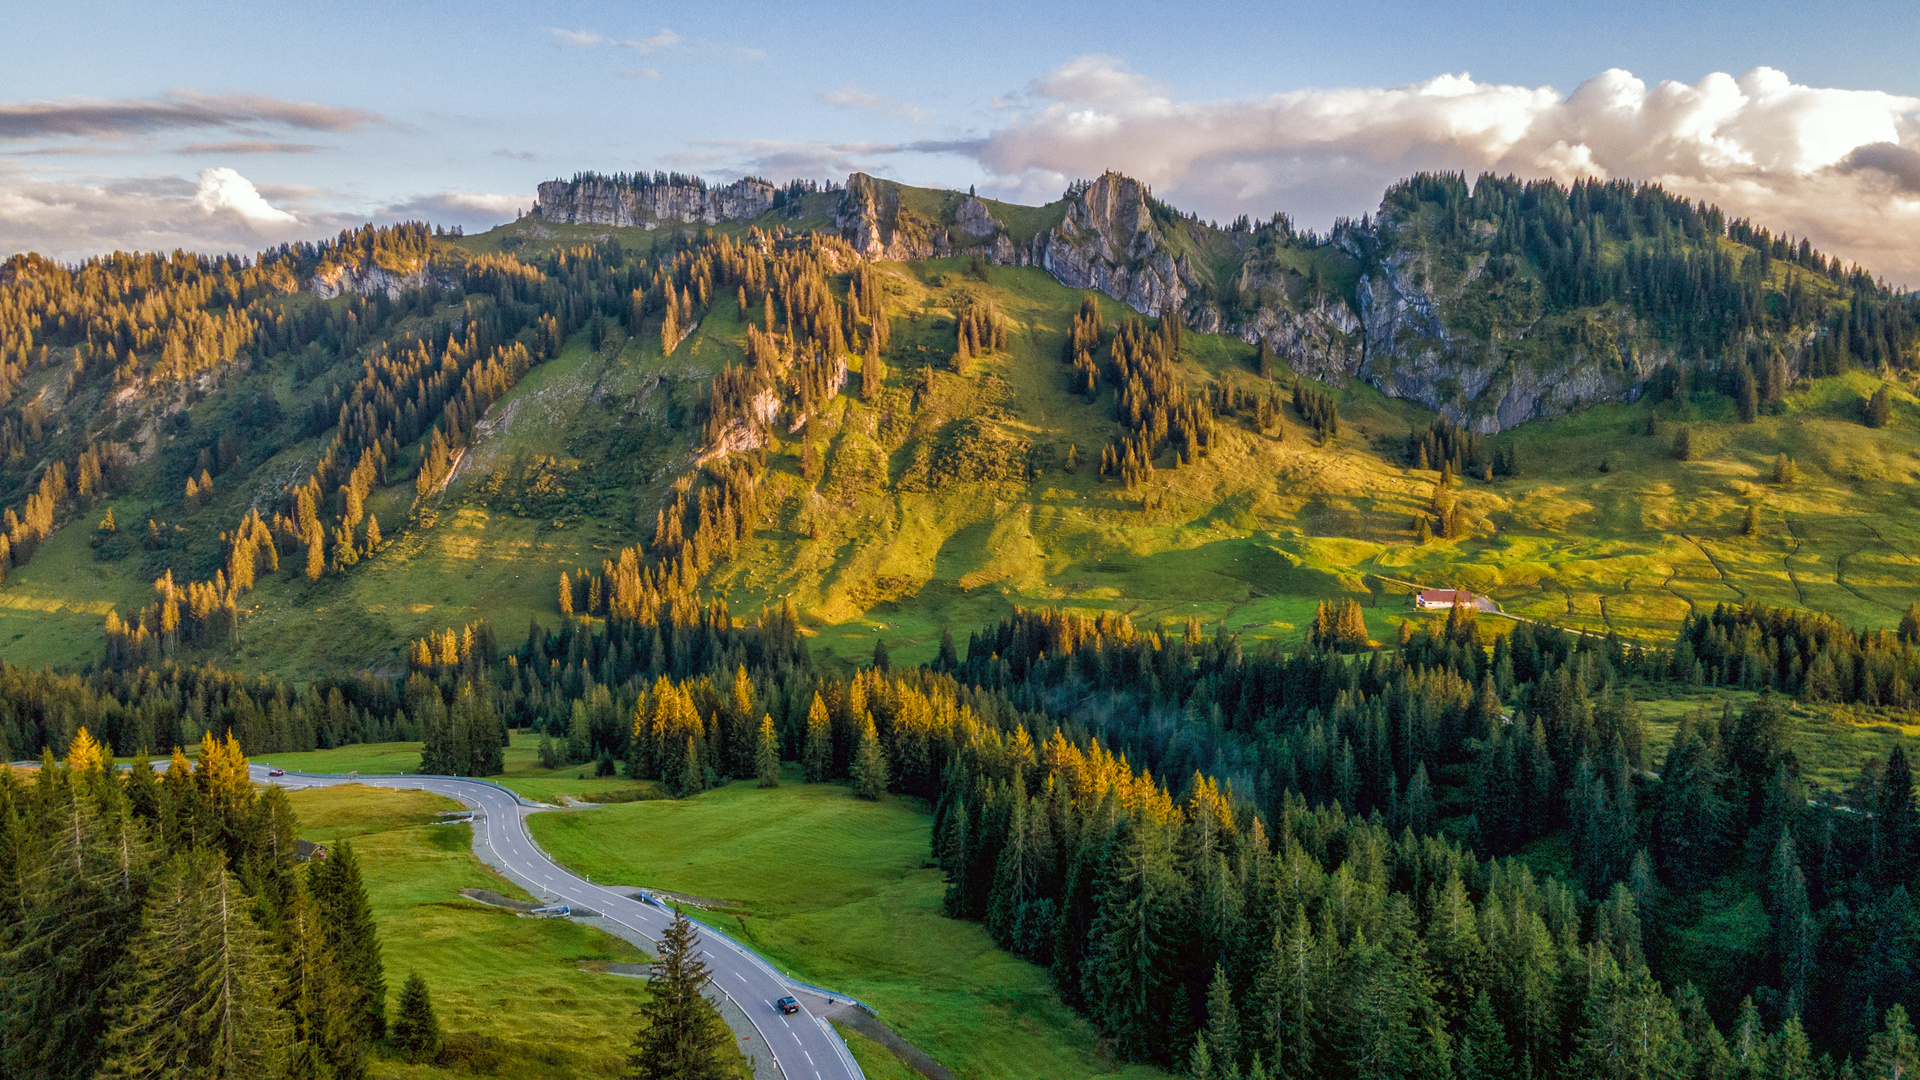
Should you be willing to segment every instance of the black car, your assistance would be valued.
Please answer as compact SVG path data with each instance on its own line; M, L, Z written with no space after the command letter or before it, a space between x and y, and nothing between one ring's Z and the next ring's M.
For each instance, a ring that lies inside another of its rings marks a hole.
M269 777L282 777L286 775L284 769L274 768L269 771Z
M786 996L775 1002L777 1009L783 1014L794 1014L800 1012L801 1005L794 996Z

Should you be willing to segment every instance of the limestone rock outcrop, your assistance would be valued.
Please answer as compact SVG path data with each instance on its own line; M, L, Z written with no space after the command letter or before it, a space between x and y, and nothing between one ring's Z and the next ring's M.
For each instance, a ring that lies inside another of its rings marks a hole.
M898 185L861 173L854 173L849 177L833 222L844 239L858 252L867 258L892 261L942 257L952 253L945 223L929 219L903 206Z
M712 224L755 218L773 209L776 189L770 182L749 177L716 188L694 178L654 176L629 179L582 177L569 181L556 180L540 183L535 211L550 222L651 228L663 221Z
M1161 231L1154 221L1144 184L1110 171L1078 191L1069 193L1064 220L1047 233L1035 238L1035 262L1068 287L1098 290L1140 312L1153 314L1184 309L1189 291L1198 281L1187 257L1176 257L1165 248Z

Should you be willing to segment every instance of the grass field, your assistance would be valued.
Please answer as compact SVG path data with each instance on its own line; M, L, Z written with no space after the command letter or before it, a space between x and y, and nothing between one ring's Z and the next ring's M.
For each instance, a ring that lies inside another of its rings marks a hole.
M926 864L930 816L892 797L873 803L856 800L844 786L790 783L766 791L743 781L687 800L634 803L573 814L541 814L528 819L534 835L555 858L600 880L656 887L717 902L701 916L736 934L795 976L855 996L875 1007L884 1022L965 1078L1021 1076L1064 1078L1122 1075L1142 1080L1163 1074L1141 1066L1123 1067L1100 1054L1092 1027L1060 1002L1045 972L997 949L978 925L946 919L941 913L942 874Z
M505 772L491 779L530 799L557 804L562 795L580 799L600 793L622 801L661 797L658 784L651 781L635 781L620 777L594 777L591 764L544 769L538 765L538 736L524 731L515 732L505 754ZM420 769L421 742L397 742L377 744L359 744L319 751L267 755L255 761L295 771L337 773L359 772L366 775L415 773Z
M616 1075L623 1066L641 993L639 982L588 970L603 962L644 962L647 958L629 944L597 930L562 920L528 919L460 897L461 888L482 888L525 900L527 895L479 863L470 853L470 826L433 824L438 811L460 808L455 801L424 792L398 792L349 785L291 792L303 837L330 844L351 838L379 926L391 1008L408 973L418 971L427 982L450 1045L462 1048L461 1060L446 1068L375 1060L373 1076L408 1079L479 1074L521 1080L558 1080L586 1075Z
M739 557L709 574L706 589L744 615L791 597L822 655L862 659L882 639L903 663L930 659L943 628L958 634L1026 605L1126 612L1148 624L1198 617L1256 640L1298 641L1317 602L1349 595L1362 601L1373 637L1391 641L1413 586L1463 585L1492 596L1517 615L1659 643L1685 613L1744 600L1826 610L1853 624L1890 625L1920 596L1920 405L1909 386L1893 384L1894 422L1881 430L1860 425L1857 405L1879 382L1864 373L1800 384L1775 414L1741 425L1719 395L1659 405L1665 434L1647 435L1651 404L1609 404L1514 429L1519 476L1461 482L1454 493L1474 524L1469 537L1417 546L1409 526L1431 500L1438 474L1401 463L1402 437L1433 414L1355 381L1340 388L1341 434L1321 445L1289 410L1275 432L1223 418L1211 455L1177 469L1166 454L1143 490L1128 492L1096 475L1099 452L1117 432L1110 387L1093 404L1069 392L1059 347L1081 296L1033 267L971 271L964 258L878 265L894 321L887 387L876 402L843 392L813 421L827 460L821 483L800 478L798 435L775 433L759 526ZM741 359L745 324L725 290L671 357L651 335L589 349L584 331L492 407L459 473L410 530L411 485L404 481L372 498L391 545L347 573L311 584L287 568L252 593L240 650L221 662L298 679L343 670L401 671L404 642L427 631L487 617L505 642L518 640L529 618L556 620L555 586L560 570L593 566L649 534L662 489L691 466L695 410L714 371ZM63 529L0 590L0 659L80 667L98 654L105 611L133 609L153 596L136 558L99 563L88 544L92 515ZM1007 478L915 483L915 462L962 423L1023 448ZM532 454L554 457L567 477L569 511L551 518L488 507L479 492L490 475ZM1212 380L1267 394L1240 340L1190 333L1181 371L1194 392ZM1009 347L954 374L947 361L957 311L988 300L1009 318ZM524 222L461 244L482 251L509 235L553 245L613 234L644 248L665 234ZM256 479L295 474L317 448L310 439L255 470ZM1692 460L1673 460L1670 432L1683 423L1695 436ZM1798 464L1795 484L1772 484L1772 461L1784 452ZM152 508L131 495L115 511L131 525ZM1759 508L1761 535L1738 534L1747 506Z

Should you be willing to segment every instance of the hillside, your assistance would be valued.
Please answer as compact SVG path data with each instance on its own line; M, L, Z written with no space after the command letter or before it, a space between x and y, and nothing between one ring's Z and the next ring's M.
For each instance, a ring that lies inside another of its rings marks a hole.
M123 814L188 846L199 823L185 755L116 792L102 757L204 739L200 769L252 795L239 761L483 777L542 798L620 803L533 826L576 869L706 896L772 957L881 1002L915 1043L971 1077L1045 1044L1061 1076L1143 1065L1311 1076L1456 1074L1585 1077L1611 1070L1620 1016L1645 1017L1647 1075L1735 1075L1735 1061L1863 1057L1903 1037L1919 946L1906 885L1920 868L1910 757L1920 665L1920 407L1913 300L1813 251L1647 187L1417 177L1388 191L1380 214L1317 237L1280 218L1215 227L1111 173L1029 208L855 175L843 186L586 174L542 186L539 212L477 237L403 225L233 260L127 255L66 268L23 257L0 269L0 492L10 501L0 546L0 759L66 752L32 787L0 768L0 804L31 809L23 844L0 849L38 913L61 910L65 810L94 830ZM476 989L430 941L393 950L435 973L458 1032L476 1025ZM453 902L384 895L379 913L399 929L492 917ZM571 1072L545 1029L492 1036ZM1423 613L1409 594L1452 585L1477 604ZM796 904L792 882L825 872L849 887ZM588 1027L614 1025L619 988L593 989ZM906 921L914 941L875 952L872 927ZM124 846L86 839L103 882ZM586 942L553 938L542 949L588 960Z
M1529 206L1554 203L1538 187L1417 179L1390 191L1377 223L1343 223L1331 240L1295 232L1285 219L1220 229L1164 207L1133 182L1109 174L1047 207L1025 208L855 176L844 189L753 189L757 198L671 196L673 177L637 188L702 227L543 186L543 213L473 238L368 231L319 248L272 252L257 266L106 262L73 276L27 259L8 264L10 296L76 294L102 312L71 348L47 325L13 338L10 481L22 504L0 616L0 660L87 666L106 644L106 622L146 608L168 571L199 622L203 656L299 678L346 668L400 671L407 640L482 617L509 628L556 617L556 578L654 542L662 500L713 457L714 376L748 363L749 325L767 329L766 289L713 285L717 261L751 249L780 275L807 261L844 327L784 344L782 365L835 348L856 351L884 312L884 378L862 394L856 354L844 390L800 403L791 380L772 389L781 421L750 418L759 517L730 558L712 559L696 590L746 613L790 599L833 654L855 660L883 641L909 661L931 658L943 628L960 633L1040 603L1228 625L1253 639L1297 640L1320 600L1361 597L1375 638L1389 639L1412 586L1461 585L1494 596L1511 614L1656 642L1687 612L1740 600L1827 610L1850 622L1890 626L1915 599L1915 452L1910 303L1801 249L1662 197L1562 267ZM1111 353L1130 306L1181 312L1187 326L1149 397L1205 426L1205 444L1155 432L1154 465L1125 483L1099 466L1130 437ZM1708 246L1757 300L1737 348L1731 324L1656 318L1657 302L1621 278L1649 272L1645 243L1679 259ZM1502 427L1518 372L1544 393L1528 409L1583 408L1488 437L1450 435L1458 535L1416 544L1415 515L1443 524L1435 469L1420 469L1406 437L1437 422L1428 404L1482 432ZM659 265L695 297L686 338L663 355ZM954 365L958 321L969 311L997 313L1005 345ZM1301 372L1337 402L1338 430L1315 429L1291 402ZM195 601L187 583L232 576L244 518L256 584ZM1563 215L1598 237L1623 205L1578 188ZM29 499L57 461L77 476L64 482L43 541ZM1100 304L1078 368L1064 358L1086 296ZM1885 384L1891 423L1862 427L1860 403ZM517 348L524 371L485 376L483 351ZM847 290L863 257L871 295L855 313ZM433 371L409 375L389 361L411 348ZM322 573L306 576L312 528L321 530ZM1795 461L1794 483L1771 483L1781 453ZM1688 462L1670 453L1680 426L1694 442ZM338 535L351 513L355 551L342 560ZM808 437L821 467L803 476ZM363 516L383 530L371 552ZM1750 506L1760 530L1739 535Z

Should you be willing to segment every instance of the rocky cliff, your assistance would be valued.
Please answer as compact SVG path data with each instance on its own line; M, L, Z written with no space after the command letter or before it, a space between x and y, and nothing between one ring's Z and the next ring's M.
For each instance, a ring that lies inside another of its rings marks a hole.
M1304 375L1331 382L1360 377L1390 396L1413 400L1487 434L1603 400L1631 399L1665 353L1641 339L1630 317L1616 313L1574 342L1536 320L1478 335L1448 325L1448 312L1486 303L1475 293L1478 263L1453 273L1442 270L1436 257L1387 221L1340 224L1328 240L1292 244L1284 258L1261 246L1246 226L1226 231L1155 205L1143 184L1112 172L1067 192L1064 220L1015 258L995 261L1040 265L1068 287L1098 290L1146 315L1177 311L1190 328L1268 345L1277 359ZM1349 294L1307 282L1299 267L1317 262L1367 268Z
M893 261L941 257L951 254L951 244L945 222L926 217L902 206L900 186L862 173L855 173L850 176L834 218L835 227L855 250L868 258Z
M773 209L776 188L766 181L750 178L713 188L693 178L649 179L583 178L571 181L551 180L540 184L535 211L551 222L654 228L659 221L712 224L755 218Z
M368 295L382 291L392 299L398 299L403 290L422 288L431 280L436 280L443 286L450 287L460 283L457 274L437 273L427 265L408 271L394 271L368 262L356 265L333 265L319 269L309 283L309 291L320 300L332 299L345 293Z
M1069 192L1064 221L1035 240L1034 261L1067 287L1099 290L1140 312L1153 314L1184 309L1190 288L1198 282L1189 259L1171 253L1151 212L1144 184L1110 171L1078 191Z
M1474 430L1489 434L1532 420L1562 414L1599 401L1636 399L1646 377L1671 354L1643 338L1631 317L1621 311L1585 318L1589 331L1576 341L1565 341L1550 320L1536 319L1503 331L1497 324L1482 332L1448 324L1448 310L1471 303L1469 292L1481 284L1478 264L1459 274L1440 273L1430 252L1399 240L1390 225L1358 239L1375 243L1379 255L1356 289L1366 349L1364 364L1356 372L1389 396L1416 401Z

